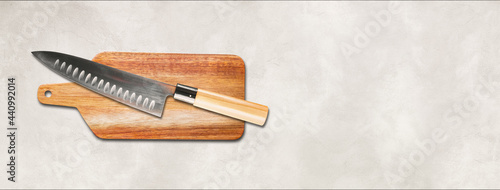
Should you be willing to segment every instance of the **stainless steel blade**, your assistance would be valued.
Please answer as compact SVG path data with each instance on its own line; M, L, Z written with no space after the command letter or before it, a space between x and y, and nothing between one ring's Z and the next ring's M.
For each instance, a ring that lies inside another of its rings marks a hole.
M173 94L175 90L175 86L133 74L88 60L70 55L55 52L43 51L32 52L35 57L46 66L53 71L66 78L97 93L134 108L156 116L161 117L168 96Z

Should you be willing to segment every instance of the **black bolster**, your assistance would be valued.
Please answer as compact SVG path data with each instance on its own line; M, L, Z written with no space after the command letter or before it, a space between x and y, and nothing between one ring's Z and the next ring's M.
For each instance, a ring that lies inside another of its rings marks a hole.
M174 99L182 101L187 103L194 104L194 101L196 97L197 91L199 89L185 85L179 84L179 82L176 86L176 89L174 93Z

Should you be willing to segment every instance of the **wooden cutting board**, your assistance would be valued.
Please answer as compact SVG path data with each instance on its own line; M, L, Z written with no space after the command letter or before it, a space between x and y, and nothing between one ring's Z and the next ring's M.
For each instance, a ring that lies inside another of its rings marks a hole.
M63 83L59 84L49 84L41 85L38 90L38 99L42 104L76 107L89 127L97 137L104 139L185 139L208 140L232 140L240 138L244 131L244 122L201 109L175 100L171 97L167 97L167 102L162 118L159 118L132 108L95 93L74 83ZM245 68L243 60L238 56L232 55L186 54L148 53L104 52L94 56L93 61L132 73L174 85L178 83L197 87L241 99L245 99ZM50 97L45 96L46 91L52 92Z

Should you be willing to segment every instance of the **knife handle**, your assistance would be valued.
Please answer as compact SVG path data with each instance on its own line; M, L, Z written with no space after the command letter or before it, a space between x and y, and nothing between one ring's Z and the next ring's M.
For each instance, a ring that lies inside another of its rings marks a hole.
M182 101L188 103L192 104L196 107L214 112L234 118L259 125L263 125L267 119L268 111L268 107L266 106L236 98L201 89L199 89L184 85L178 83L174 95L174 99Z

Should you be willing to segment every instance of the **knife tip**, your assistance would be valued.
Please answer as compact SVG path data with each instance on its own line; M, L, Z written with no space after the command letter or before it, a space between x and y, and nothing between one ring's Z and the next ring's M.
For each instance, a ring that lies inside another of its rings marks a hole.
M33 56L37 59L41 61L43 60L43 51L33 51L31 52Z
M31 52L33 56L34 55L36 58L41 58L41 57L44 52L45 51L33 51Z

